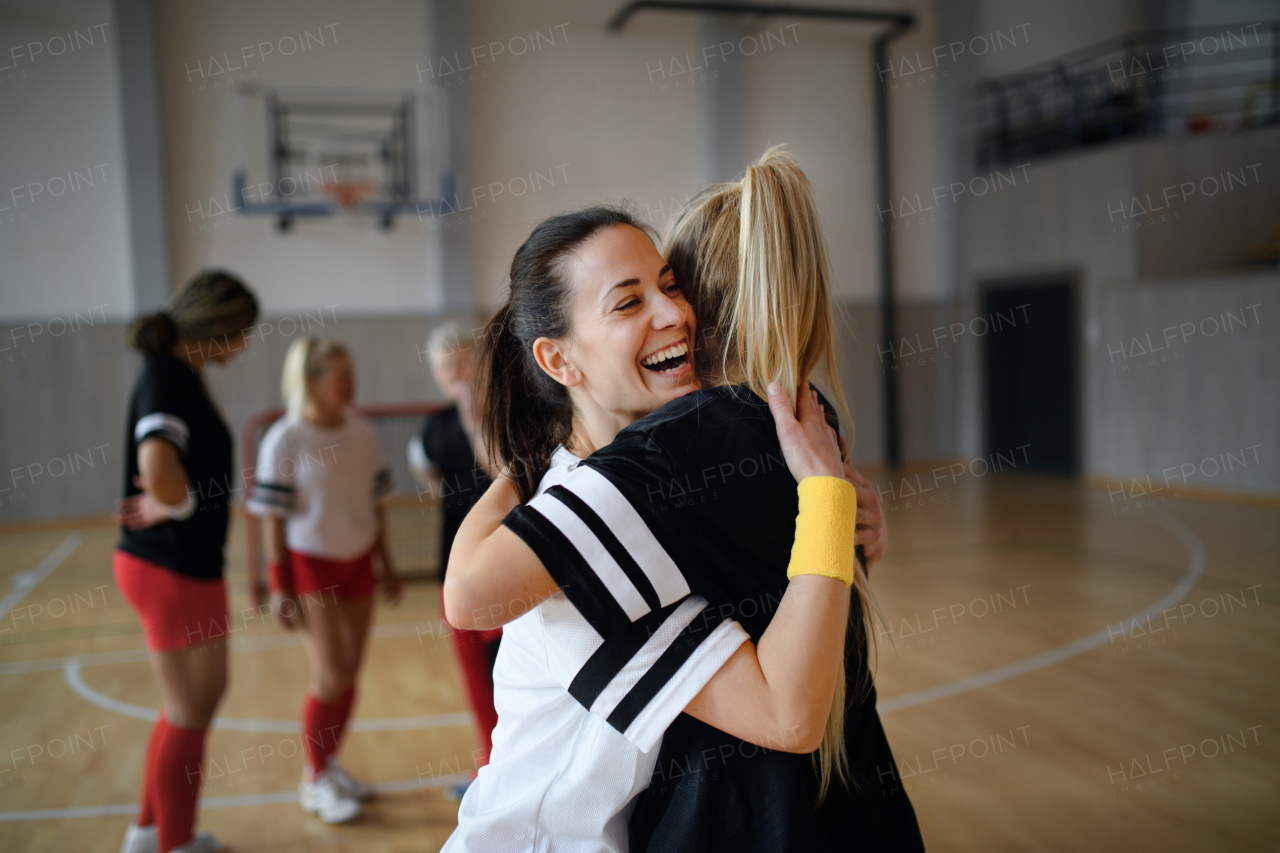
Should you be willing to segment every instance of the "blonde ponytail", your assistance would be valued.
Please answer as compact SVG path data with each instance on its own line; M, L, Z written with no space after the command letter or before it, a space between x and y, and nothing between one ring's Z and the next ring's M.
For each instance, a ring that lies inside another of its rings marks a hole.
M828 257L812 186L792 155L775 145L746 170L741 181L709 186L693 197L675 222L665 248L677 280L686 285L700 325L700 363L718 365L718 375L704 377L706 381L745 385L763 398L769 383L777 380L792 398L798 385L821 375L826 395L834 401L845 423L852 424L839 375L835 346L835 326ZM814 756L820 778L819 803L825 797L834 776L851 785L843 727L846 705L845 664L842 660L822 745ZM849 630L857 631L857 643L866 646L868 665L858 683L858 702L872 689L875 656L874 603L864 573L855 570L853 588L857 596L856 610L851 610Z
M292 419L300 419L309 399L308 381L322 376L330 359L340 355L348 355L346 348L335 340L309 335L301 335L291 344L285 358L281 387L288 417Z

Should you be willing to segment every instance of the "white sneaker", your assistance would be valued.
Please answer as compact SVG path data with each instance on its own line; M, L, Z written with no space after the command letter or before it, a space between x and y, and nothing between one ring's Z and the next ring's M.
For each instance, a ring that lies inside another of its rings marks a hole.
M333 779L340 792L346 796L362 802L366 802L376 797L376 791L373 786L352 777L335 761L331 761L328 766L327 772Z
M178 848L174 848L170 853L225 853L226 849L212 834L206 831L196 833L188 843Z
M131 822L127 828L124 840L120 848L120 853L158 853L158 833L155 824L140 828L135 822Z
M332 769L328 769L312 782L304 780L299 783L300 803L305 810L315 815L324 822L332 824L345 823L353 820L361 813L360 801L343 793L340 789Z

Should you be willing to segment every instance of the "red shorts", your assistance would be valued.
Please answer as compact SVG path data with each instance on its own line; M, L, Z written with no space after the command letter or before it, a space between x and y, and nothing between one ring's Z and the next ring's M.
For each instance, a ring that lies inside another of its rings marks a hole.
M335 599L354 600L368 597L372 593L375 582L370 551L350 561L338 562L297 552L289 551L294 593L300 596L307 593L324 595L331 594Z
M225 637L229 632L226 588L223 579L207 580L191 578L117 549L113 556L113 573L119 590L138 616L143 628L148 648L157 651L180 649Z

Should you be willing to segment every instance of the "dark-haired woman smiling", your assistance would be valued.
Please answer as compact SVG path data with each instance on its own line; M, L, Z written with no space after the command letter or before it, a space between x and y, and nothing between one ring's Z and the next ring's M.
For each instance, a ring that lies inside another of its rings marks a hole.
M231 481L233 439L200 376L207 363L225 364L246 346L245 333L258 317L258 301L241 280L224 271L203 271L173 294L164 311L138 317L128 331L128 344L145 356L129 405L125 494L115 515L124 530L113 559L116 583L142 623L154 671L164 696L164 705L149 737L139 815L128 830L120 853L207 853L224 849L210 834L194 832L206 731L227 683L227 600L222 574L229 515L226 496L210 487Z

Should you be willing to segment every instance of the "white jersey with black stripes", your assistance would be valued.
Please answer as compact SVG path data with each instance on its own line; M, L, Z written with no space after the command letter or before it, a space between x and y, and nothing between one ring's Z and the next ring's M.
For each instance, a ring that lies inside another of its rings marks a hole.
M608 524L589 510L583 513L582 496L557 489L581 461L561 447L555 454L533 503L546 515L554 516L571 552L562 558L586 561L606 580L593 595L626 613L633 632L607 640L562 592L505 626L494 674L495 704L499 714L489 765L483 767L461 802L458 827L444 851L532 850L541 853L627 851L627 826L634 797L649 785L663 732L748 636L736 622L720 621L706 631L697 630L706 618L706 601L688 594L687 583L639 516L629 525L630 504L605 481L578 488L597 488L605 492L589 495L593 505L609 505Z

